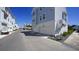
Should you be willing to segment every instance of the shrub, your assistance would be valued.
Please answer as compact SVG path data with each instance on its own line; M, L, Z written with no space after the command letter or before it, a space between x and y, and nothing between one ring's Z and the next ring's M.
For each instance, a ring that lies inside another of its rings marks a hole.
M72 34L74 31L74 30L70 25L68 28L68 32L64 32L63 35L64 36Z

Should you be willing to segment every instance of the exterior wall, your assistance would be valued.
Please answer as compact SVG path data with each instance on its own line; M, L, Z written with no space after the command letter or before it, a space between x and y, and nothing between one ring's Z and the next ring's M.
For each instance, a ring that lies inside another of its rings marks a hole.
M67 19L68 21L67 15L66 8L62 7L56 7L55 10L55 35L59 35L63 33L63 32L67 32L68 28ZM65 19L63 19L63 15L66 14Z
M67 15L66 8L62 7L55 7L57 8L51 7L53 8L49 7L41 7L42 9L41 11L40 8L36 7L38 8L33 8L32 15L33 13L32 22L32 29L34 32L38 32L51 35L56 35L54 36L62 34L63 32L67 32L67 26L68 28L67 22ZM62 17L65 12L66 18L66 19L63 19ZM43 14L45 14L45 19L41 19L40 21L40 18L43 18Z
M0 21L0 25L1 27L0 32L1 32L3 28L4 30L7 29L7 22L8 24L7 17L5 20L4 16L4 12L7 13L7 12L4 7L1 7L0 10L0 18L1 16ZM6 26L5 26L1 24L6 24Z
M12 25L14 31L16 26L15 19L13 17L12 21L13 19L12 23L13 21Z
M8 22L8 30L11 31L16 30L16 26L17 28L16 24L17 25L15 21L15 19L12 15L12 14L9 13Z
M19 28L18 24L15 24L14 30L19 29Z
M54 8L48 8L50 7L44 8L46 7L41 7L42 9L41 11L40 8L33 8L33 12L35 12L33 16L32 26L34 27L32 27L33 31L42 33L46 34L53 35L55 31L55 27L54 29L55 25L55 21L54 23L55 19L54 21L55 16L54 13ZM44 17L46 18L43 18ZM41 19L40 20L40 18L41 18Z
M13 25L14 20L10 13L9 12L8 23L8 31L13 31L13 27L14 23Z
M2 28L1 24L2 22L2 16L3 14L1 8L0 9L0 32Z
M8 31L9 32L15 30L16 22L15 24L15 19L10 12L10 8L2 7L0 7L0 25L1 29L0 27L0 32L4 30L4 31ZM7 14L7 16L5 20L5 15L3 14ZM3 25L2 25L3 22L5 24ZM5 25L6 23L6 26L3 26Z
M54 35L54 21L50 20L52 21L49 21L45 23L46 22L38 24L33 31L36 32L37 32L50 35ZM53 26L52 24L53 22ZM52 26L51 27L51 25L52 25Z

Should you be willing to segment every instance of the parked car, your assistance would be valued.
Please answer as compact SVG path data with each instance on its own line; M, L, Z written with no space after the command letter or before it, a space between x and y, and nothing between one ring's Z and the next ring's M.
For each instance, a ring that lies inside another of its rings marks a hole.
M1 34L9 34L8 28L7 27L3 27L1 31Z
M25 28L22 29L25 30Z

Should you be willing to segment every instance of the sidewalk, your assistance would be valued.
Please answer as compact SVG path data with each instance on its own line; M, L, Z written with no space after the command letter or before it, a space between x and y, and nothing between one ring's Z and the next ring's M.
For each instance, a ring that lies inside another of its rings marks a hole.
M74 48L79 50L79 33L75 32L73 32L68 39L65 40L64 43Z

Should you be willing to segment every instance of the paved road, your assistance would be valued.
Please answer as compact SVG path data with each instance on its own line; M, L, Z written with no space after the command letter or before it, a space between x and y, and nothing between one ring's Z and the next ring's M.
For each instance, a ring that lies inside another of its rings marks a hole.
M68 50L69 51L70 50L70 51L73 51L75 49L71 48L68 46L63 45L63 44L43 37L43 36L40 36L40 35L39 36L37 35L37 36L36 35L34 36L34 35L31 35L29 33L31 33L31 32L22 32L22 33L18 31L2 39L0 39L0 49L1 51L52 51L53 50L54 51L55 50L55 51L60 51L60 50L63 51L63 50L66 50L67 51ZM28 34L27 33L28 33ZM29 35L28 35L29 34Z

